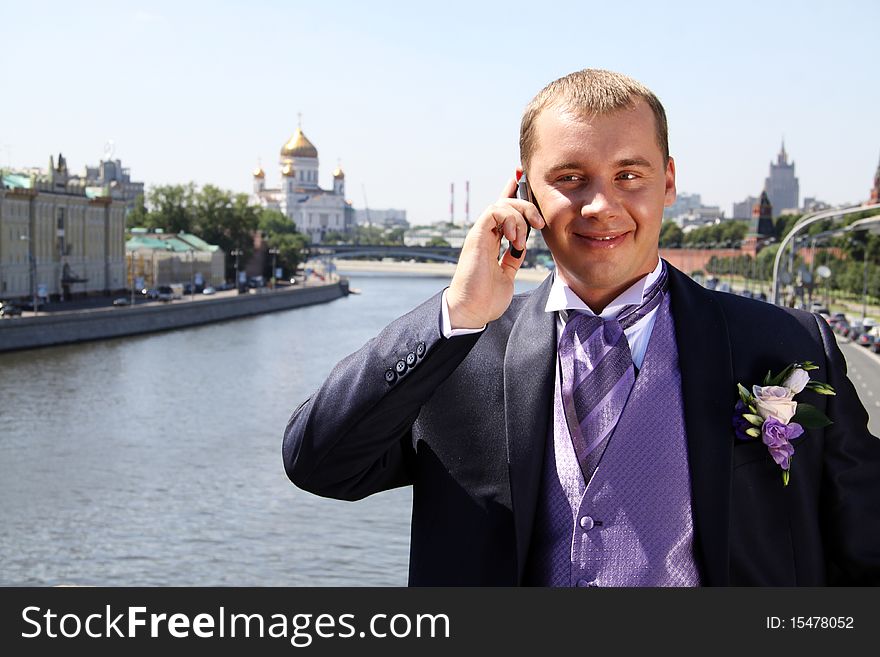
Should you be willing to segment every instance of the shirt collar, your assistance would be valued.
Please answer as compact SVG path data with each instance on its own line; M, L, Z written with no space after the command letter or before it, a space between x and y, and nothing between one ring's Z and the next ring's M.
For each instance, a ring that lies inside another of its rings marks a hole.
M604 319L615 318L625 306L642 303L644 292L652 283L658 279L662 271L662 262L658 257L658 263L654 270L625 290L603 309L599 316ZM555 270L554 277L545 308L545 312L559 312L569 310L577 310L595 316L594 312L575 293L561 278Z

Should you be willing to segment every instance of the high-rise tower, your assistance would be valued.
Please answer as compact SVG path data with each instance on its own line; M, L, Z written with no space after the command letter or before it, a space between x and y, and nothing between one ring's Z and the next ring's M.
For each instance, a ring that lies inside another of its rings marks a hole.
M789 163L783 140L780 152L777 157L777 163L770 163L770 174L765 181L765 189L771 205L774 219L785 210L795 209L799 208L799 182L795 175L795 165L793 161Z

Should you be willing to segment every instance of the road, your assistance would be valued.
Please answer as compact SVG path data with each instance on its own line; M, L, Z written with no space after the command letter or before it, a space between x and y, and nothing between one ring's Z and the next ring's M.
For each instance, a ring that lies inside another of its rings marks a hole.
M838 337L838 343L847 362L849 376L854 384L862 402L869 414L869 429L873 435L880 437L880 355L874 354L868 349Z

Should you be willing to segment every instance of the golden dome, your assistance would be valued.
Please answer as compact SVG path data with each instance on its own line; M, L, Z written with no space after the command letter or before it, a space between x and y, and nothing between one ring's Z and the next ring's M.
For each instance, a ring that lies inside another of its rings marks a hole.
M285 177L295 177L295 170L291 164L286 164L282 169L282 175Z
M265 178L265 173L261 166L258 166L253 172L253 177L258 178Z
M336 179L343 178L344 180L344 173L340 167L337 167L333 172L333 177Z
M318 158L318 153L316 147L307 139L300 128L297 128L296 132L284 146L281 150L281 155L291 157L299 157Z

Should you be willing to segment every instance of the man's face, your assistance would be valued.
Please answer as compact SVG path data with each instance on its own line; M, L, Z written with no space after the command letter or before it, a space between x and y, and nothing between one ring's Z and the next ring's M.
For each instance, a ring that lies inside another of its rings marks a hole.
M528 166L527 176L546 223L543 236L552 253L561 278L597 313L630 285L653 270L658 262L658 244L663 208L675 201L675 173L672 159L665 163L657 140L654 115L646 103L639 99L632 109L622 109L606 115L583 117L565 109L548 107L535 119L535 147Z

